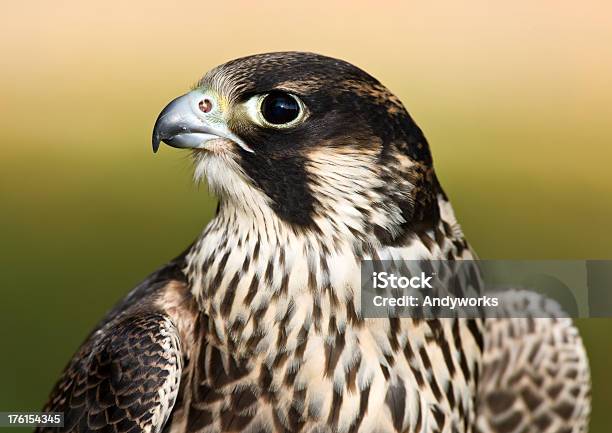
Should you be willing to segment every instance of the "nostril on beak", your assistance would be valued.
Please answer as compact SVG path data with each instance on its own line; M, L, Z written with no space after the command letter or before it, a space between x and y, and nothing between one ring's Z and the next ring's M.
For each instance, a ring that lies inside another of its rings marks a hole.
M204 98L206 99L201 100L198 105L199 109L204 113L207 113L211 111L213 107L212 103L208 98Z

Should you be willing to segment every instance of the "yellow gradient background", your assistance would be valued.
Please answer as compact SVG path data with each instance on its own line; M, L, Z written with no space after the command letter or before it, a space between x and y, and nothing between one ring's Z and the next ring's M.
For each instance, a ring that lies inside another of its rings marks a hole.
M229 59L258 52L282 50L306 50L343 58L373 74L399 96L429 138L440 179L451 197L467 236L482 258L612 258L612 3L604 1L429 2L335 1L286 2L136 1L43 1L3 3L0 31L0 338L0 411L39 410L68 358L107 309L141 279L186 247L211 217L215 202L204 186L193 186L187 153L165 147L155 157L150 150L150 132L156 116L168 101L187 90L206 70ZM581 320L579 324L592 361L594 405L592 432L610 432L612 320Z

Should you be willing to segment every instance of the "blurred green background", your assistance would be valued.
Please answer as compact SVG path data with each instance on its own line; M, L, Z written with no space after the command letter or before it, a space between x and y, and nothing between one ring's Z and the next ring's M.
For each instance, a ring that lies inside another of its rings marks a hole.
M40 409L59 373L78 345L108 308L150 272L185 248L212 216L214 201L204 186L193 186L187 154L165 147L155 157L150 150L150 132L156 116L165 103L188 88L206 70L229 59L257 52L279 50L308 50L343 58L371 72L400 97L430 139L439 176L451 198L469 239L482 258L612 258L612 145L612 5L605 1L565 2L551 1L485 2L342 2L316 1L306 4L271 2L161 2L140 0L127 2L14 2L4 5L0 30L0 126L2 131L0 165L0 338L0 411ZM592 432L610 432L612 319L578 321L590 356L593 378Z

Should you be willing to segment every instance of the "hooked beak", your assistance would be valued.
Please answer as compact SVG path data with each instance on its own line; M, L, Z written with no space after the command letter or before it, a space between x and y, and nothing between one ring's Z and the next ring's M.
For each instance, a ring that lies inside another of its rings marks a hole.
M208 141L221 138L229 139L248 152L254 152L250 147L228 129L225 125L217 126L207 122L206 115L199 107L204 97L201 91L195 90L173 100L162 110L157 119L153 130L152 141L153 152L157 152L161 142L173 147L195 149L204 148Z

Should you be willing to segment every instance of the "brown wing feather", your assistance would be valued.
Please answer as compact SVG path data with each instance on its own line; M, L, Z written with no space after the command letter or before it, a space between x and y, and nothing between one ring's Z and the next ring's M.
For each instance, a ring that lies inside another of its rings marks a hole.
M184 255L175 260L150 276L112 310L89 337L70 362L56 385L44 410L64 413L64 427L58 431L81 433L90 432L135 433L140 432L159 433L170 415L178 393L183 361L181 350L180 334L171 311L166 310L163 300L168 291L186 287L185 278L182 272ZM40 428L38 433L52 429Z
M127 317L101 330L98 338L83 348L75 360L68 368L55 389L45 410L64 413L64 426L60 431L73 432L159 432L165 423L174 405L179 387L181 367L181 355L176 329L166 316L158 313L145 313Z
M506 319L487 319L486 325L483 367L478 394L478 409L477 432L482 433L508 433L513 432L540 433L587 432L590 409L590 379L588 362L585 350L577 330L555 302L543 298L535 293L517 291L508 293L504 302L511 310L516 305L517 313L508 310ZM521 317L526 311L535 311L534 317Z

